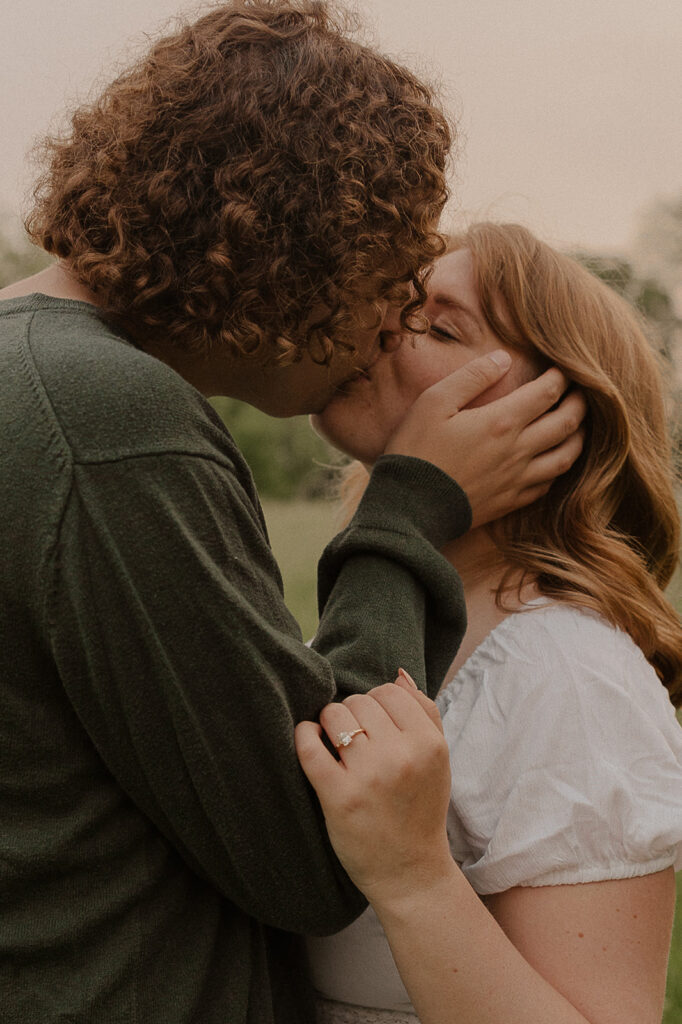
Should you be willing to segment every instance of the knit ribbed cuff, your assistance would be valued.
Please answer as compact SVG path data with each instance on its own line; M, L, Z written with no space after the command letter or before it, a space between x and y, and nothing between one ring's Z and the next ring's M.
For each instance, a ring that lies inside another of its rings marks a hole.
M402 455L386 455L380 457L374 465L367 488L350 525L354 527L364 527L410 533L417 529L436 549L470 529L472 519L471 508L465 493L451 477L431 463L414 457Z

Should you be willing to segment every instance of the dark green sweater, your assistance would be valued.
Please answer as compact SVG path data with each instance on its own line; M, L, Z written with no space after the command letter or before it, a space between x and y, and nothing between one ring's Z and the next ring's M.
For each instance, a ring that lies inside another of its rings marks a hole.
M110 332L87 304L34 296L0 303L0 698L0 1013L3 1024L291 1024L313 1020L297 934L333 932L351 921L364 906L329 848L316 802L299 769L293 746L293 725L336 697L392 679L399 664L436 691L465 627L459 579L435 548L469 527L469 504L455 483L426 462L396 457L381 459L355 519L324 553L320 574L321 627L313 649L308 649L282 599L282 586L249 470L212 407L175 372Z

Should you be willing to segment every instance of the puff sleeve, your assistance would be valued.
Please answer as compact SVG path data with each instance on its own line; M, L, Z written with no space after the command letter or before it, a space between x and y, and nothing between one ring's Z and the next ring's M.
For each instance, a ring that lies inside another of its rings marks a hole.
M482 644L439 699L450 750L453 782L448 826L452 851L474 889L483 895L516 887L580 883L648 874L682 862L682 732L667 694L651 666L629 637L590 612L559 605L548 605L508 617Z

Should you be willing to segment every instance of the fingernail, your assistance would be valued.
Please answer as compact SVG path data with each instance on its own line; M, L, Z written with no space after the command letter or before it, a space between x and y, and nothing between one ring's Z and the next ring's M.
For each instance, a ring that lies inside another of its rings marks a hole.
M413 688L418 689L417 685L409 673L401 667L398 670L398 675L407 681Z
M497 350L489 354L489 357L494 363L502 368L507 368L511 365L512 359L509 353L503 350Z

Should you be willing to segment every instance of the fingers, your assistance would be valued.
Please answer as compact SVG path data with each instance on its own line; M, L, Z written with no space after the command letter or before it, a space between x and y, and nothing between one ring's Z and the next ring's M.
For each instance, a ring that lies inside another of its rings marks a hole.
M547 491L555 479L566 473L573 465L582 452L585 439L585 430L581 427L562 443L547 451L542 452L530 461L519 481L520 496L527 492L541 487L541 494Z
M400 667L398 670L398 674L393 683L401 686L409 691L418 691L418 687L413 678L404 668Z
M546 413L527 426L524 435L524 441L527 445L530 453L534 455L554 449L569 438L576 435L587 412L587 403L581 391L570 391L556 408Z
M435 703L419 690L414 682L404 669L400 668L394 684L404 689L413 699L417 701L432 721L441 733L443 730L442 721L440 713Z
M385 724L385 716L368 695L357 694L354 704L349 697L345 701L330 703L324 707L319 715L321 726L344 763L368 742L369 737L379 735ZM347 745L341 744L341 737L345 734L352 735L358 728L365 731L354 735Z
M397 684L388 683L373 689L367 694L352 694L341 703L330 703L320 712L320 723L343 762L347 764L373 741L386 742L396 737L396 731L407 732L418 737L431 735L434 727L442 734L442 724L437 707L425 694L420 692L406 674ZM340 742L343 735L356 733L347 745ZM305 733L304 738L312 747L312 739ZM320 731L314 737L319 741Z
M535 456L520 469L513 482L513 486L498 496L496 514L488 518L497 518L531 504L548 493L554 481L569 470L582 452L585 438L585 430L581 427L562 444L551 450Z
M434 726L442 731L439 713L434 703L422 693L409 687L389 683L372 689L366 697L361 697L360 700L370 699L380 706L392 726L403 732L409 732L414 735L431 735ZM366 710L359 704L358 695L352 695L344 701L353 711L358 720L363 720ZM380 731L385 735L387 731L386 719L381 719L374 713L376 733Z
M516 388L508 394L478 408L479 412L490 419L492 432L502 435L512 432L519 432L551 409L557 404L568 387L570 382L558 368L552 367L537 378Z
M334 784L340 769L340 765L322 742L322 730L319 724L308 721L303 721L296 726L294 733L295 748L302 768L311 785L318 791L323 788Z
M470 361L464 366L424 391L418 402L425 400L447 411L449 415L454 415L472 401L499 381L511 366L511 358L507 352L498 350Z

